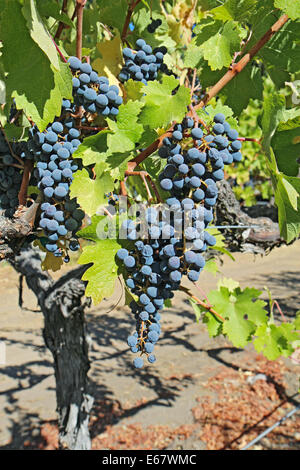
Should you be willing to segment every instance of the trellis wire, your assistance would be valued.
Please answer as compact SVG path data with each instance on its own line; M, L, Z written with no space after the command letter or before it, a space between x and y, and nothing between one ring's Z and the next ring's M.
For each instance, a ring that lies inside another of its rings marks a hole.
M275 428L283 423L286 419L290 418L293 414L300 410L300 403L299 405L294 408L294 409L287 413L284 417L279 420L273 425L268 428L254 439L241 449L239 450L246 450L250 448L252 446L259 441L268 434Z
M260 228L260 226L258 225L221 225L219 226L210 226L207 228L212 229L228 229L239 228L243 229L254 228Z

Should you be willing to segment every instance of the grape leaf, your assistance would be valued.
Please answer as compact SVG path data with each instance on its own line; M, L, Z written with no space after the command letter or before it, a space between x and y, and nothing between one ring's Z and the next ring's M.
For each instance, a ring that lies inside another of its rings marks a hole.
M118 276L118 267L115 260L115 256L118 250L122 246L114 239L105 239L103 240L99 240L92 245L85 246L81 255L78 261L79 264L93 264L84 274L82 278L83 281L88 281L85 293L86 296L92 298L94 304L100 303L104 298L108 298L113 294L115 286L115 282Z
M107 219L107 216L105 216L93 215L91 219L91 223L87 226L77 232L76 235L80 238L82 238L90 240L95 242L99 240L98 230L98 226L103 220Z
M122 104L119 108L119 113L116 120L107 119L108 124L113 133L108 135L107 140L109 151L111 153L123 153L128 152L134 149L136 143L138 143L143 132L143 126L137 122L138 116L144 104L137 101L133 101L129 100L126 104Z
M273 324L269 325L262 325L258 327L255 333L256 338L253 342L254 347L258 352L262 352L269 360L274 360L282 355L286 357L290 356L294 350L291 344L294 341L299 340L299 334L295 332L292 324L284 323L279 326Z
M107 25L110 27L114 27L120 31L122 30L128 7L128 0L119 0L117 6L115 1L108 2L107 0L97 0L98 7L101 14L100 18L102 23Z
M272 145L275 155L278 167L279 170L290 176L297 176L299 171L299 167L298 160L300 153L300 126L295 129L276 132L272 139Z
M24 109L25 114L33 120L41 131L61 113L61 104L63 98L72 99L72 76L69 67L65 64L59 62L59 72L55 69L44 52L31 37L27 27L26 21L21 11L21 7L16 0L10 0L5 2L5 7L1 12L1 18L0 22L1 32L1 38L3 42L2 55L2 59L8 76L6 80L7 98L11 96L15 99L17 109ZM20 80L19 73L22 69L22 80ZM14 18L13 23L10 18Z
M233 20L242 22L246 20L250 17L257 6L258 0L227 0L224 4L215 8L211 10L211 14L213 14L215 18L224 21Z
M199 46L203 53L203 57L208 63L212 70L222 69L224 67L228 67L231 63L233 58L233 54L240 49L241 36L241 32L237 24L232 21L228 21L220 27L218 31L203 42ZM197 38L198 45L203 34L203 30ZM210 25L213 31L214 26Z
M48 32L47 32L43 23L36 8L35 2L32 0L25 0L22 12L26 20L27 26L28 29L32 38L36 43L40 49L42 49L50 61L54 68L58 71L60 70L58 55L55 47Z
M223 278L219 280L217 286L219 290L221 286L222 287L226 287L230 292L233 292L238 286L239 288L239 283L236 281L230 278Z
M68 17L66 13L62 12L61 11L60 7L56 1L54 0L43 0L43 2L39 2L37 5L38 10L41 16L45 16L46 17L50 16L58 21L62 22L71 27L75 26L74 25L70 18Z
M192 40L192 41L187 47L184 53L184 66L190 68L194 68L198 67L200 62L203 57L203 51L194 43L196 42Z
M221 334L222 333L223 325L222 321L221 321L214 315L206 310L202 310L207 312L203 315L203 323L206 324L208 332L210 337L215 337Z
M300 3L295 0L275 0L274 6L282 10L293 20L299 19L300 17Z
M251 98L262 100L263 90L263 83L260 68L253 66L248 66L238 74L223 88L222 93L225 97L226 104L231 107L235 115L239 115L248 105Z
M217 273L220 272L219 268L216 262L212 257L211 259L207 260L204 267L204 270L211 273L212 274L216 276Z
M282 237L289 243L299 235L300 231L300 194L299 179L295 177L288 177L282 174L272 174L272 178L275 189L275 202L278 208L279 214L279 226Z
M140 121L145 125L155 128L164 127L174 120L181 121L186 113L186 108L190 103L190 92L188 88L179 85L179 81L172 76L164 76L161 84L157 81L148 82L148 86L144 86L143 91L146 95L144 98L145 105L141 112ZM171 92L179 87L174 96Z
M285 97L277 93L273 93L268 95L264 98L263 105L263 116L261 121L262 133L262 146L269 160L272 164L271 151L271 140L275 132L278 125L282 119L282 113L285 108ZM273 165L273 170L275 171L278 169Z
M97 71L99 75L104 75L108 77L110 84L120 85L116 77L119 73L123 62L122 49L122 45L121 40L119 35L116 35L113 39L105 41L101 43L97 43L97 49L102 57L96 59L93 63L93 68Z
M60 257L54 256L54 254L48 251L42 244L39 238L35 239L32 245L38 247L45 255L44 259L42 260L41 265L43 271L47 271L51 270L51 271L55 272L61 269L62 265L64 264L63 259L64 258Z
M192 298L189 298L189 301L193 309L195 314L196 321L198 324L200 319L203 311L203 306L201 311L201 307L198 303L197 305L197 301Z
M143 84L142 82L137 81L130 79L124 84L124 87L126 92L126 96L128 100L136 101L141 99L143 95L142 89L144 85Z
M232 109L228 106L222 104L221 100L219 100L213 105L211 104L205 107L205 111L201 108L197 110L197 113L201 119L205 121L207 124L212 123L213 123L213 119L214 117L217 113L221 113L225 115L226 121L232 126L230 127L236 128L238 127L236 118L233 117L233 113Z
M251 334L255 331L255 327L254 323L246 319L244 315L248 314L252 307L252 302L249 302L247 310L245 312L245 303L239 304L238 299L240 294L237 289L233 295L226 287L221 287L219 291L211 291L208 296L209 301L217 312L225 318L223 325L223 333L226 334L235 347L245 347L251 338Z
M258 299L254 301L252 300L260 296L262 292L254 288L246 287L243 291L239 287L234 290L234 294L236 297L235 307L245 314L249 320L257 325L261 324L266 323L267 319L267 313L264 307L268 304L265 301Z
M77 171L74 175L74 179L70 188L70 194L71 198L76 197L78 202L87 214L92 215L96 213L99 208L108 201L105 194L111 192L114 188L114 181L111 175L107 172L102 172L104 171L97 172L97 165L95 168L96 177L95 179L91 179L87 170L85 169Z
M108 135L111 131L107 130L103 130L94 135L85 138L76 151L73 155L73 158L81 158L83 165L87 166L94 163L98 163L104 159L102 158L106 158L108 148L107 139Z

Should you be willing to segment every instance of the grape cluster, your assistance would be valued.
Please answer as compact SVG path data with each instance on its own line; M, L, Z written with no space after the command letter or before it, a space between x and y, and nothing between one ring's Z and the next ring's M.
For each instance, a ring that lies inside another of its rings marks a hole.
M123 100L121 96L119 96L119 88L115 85L109 85L109 81L107 77L100 77L92 68L90 64L81 62L77 57L71 57L69 58L68 62L73 74L73 93L75 105L84 107L87 112L94 114L96 113L104 117L112 117L117 115L119 111L118 107L122 104Z
M11 218L15 211L18 206L18 192L19 192L22 179L22 176L19 168L11 165L17 163L13 156L11 155L11 151L6 141L2 132L0 130L0 209L5 211L5 215Z
M39 227L43 230L46 237L45 248L56 256L62 256L65 251L63 248L63 240L68 234L69 242L69 248L74 251L79 248L78 242L74 238L76 231L80 228L84 216L84 212L78 208L75 201L75 205L69 199L69 190L73 177L73 173L79 168L75 160L72 160L72 155L81 143L79 139L80 135L80 131L74 127L75 123L72 118L67 119L63 112L62 115L65 119L54 121L44 132L40 132L35 125L30 130L30 149L37 161L35 172L34 172L38 182L37 185L43 195L44 202L41 206L42 211L39 222ZM63 109L67 109L70 105L67 99L63 101Z
M152 34L156 31L159 26L161 26L162 22L162 20L160 19L152 19L152 21L147 27L147 31Z
M196 203L204 201L205 205L212 206L216 203L217 191L215 182L222 180L224 177L224 164L241 161L242 156L240 152L241 147L241 143L238 139L238 134L235 129L231 129L230 125L226 122L223 114L219 113L214 116L214 124L211 128L196 127L193 119L189 117L184 120L182 124L175 124L171 137L163 139L163 145L159 150L160 158L167 158L167 164L159 177L162 189L180 198L189 196ZM187 141L192 141L193 145L187 148ZM215 188L209 190L208 187Z
M121 82L125 82L131 78L136 81L140 81L145 84L149 81L157 79L159 69L163 72L168 69L163 62L167 50L165 46L158 47L152 50L151 46L146 43L144 39L138 39L136 42L136 51L127 47L123 49L123 56L125 63L119 75L119 79Z
M128 240L135 241L133 249L129 251L122 247L117 253L117 258L121 260L128 273L126 285L138 299L131 302L130 307L136 318L136 331L128 337L128 344L132 352L146 354L150 363L155 362L154 347L161 333L160 321L161 317L159 311L163 309L165 300L174 297L173 291L179 288L181 277L179 270L180 261L175 252L183 248L183 242L175 237L175 231L166 214L158 208L151 207L146 210L146 222L147 238L143 240L138 240L137 224L132 220L123 221L123 227L126 231ZM143 359L139 357L134 360L134 366L140 369L143 365ZM161 214L163 220L159 220Z
M238 138L238 133L227 123L223 114L219 113L214 116L214 122L212 126L199 127L191 117L186 117L182 123L174 126L171 136L163 139L163 145L158 152L159 156L167 161L165 166L159 177L161 188L169 194L166 200L166 208L160 211L154 207L148 208L146 214L146 232L143 240L139 239L141 234L141 224L130 220L124 222L127 233L127 239L136 243L130 252L126 249L120 249L117 256L123 263L128 275L126 282L127 286L138 298L131 305L137 324L136 332L128 338L128 343L132 351L148 355L149 362L154 362L152 350L160 335L159 319L157 319L158 307L163 308L165 299L173 296L173 290L179 289L183 275L193 282L197 282L205 264L204 254L207 248L215 245L217 239L206 230L213 218L213 208L216 203L218 194L217 182L224 178L224 165L241 160L241 144ZM142 356L134 360L135 367L139 368L143 366Z

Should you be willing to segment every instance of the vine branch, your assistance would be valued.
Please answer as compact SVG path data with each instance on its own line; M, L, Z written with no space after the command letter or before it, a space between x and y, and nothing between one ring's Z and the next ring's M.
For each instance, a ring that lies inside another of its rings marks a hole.
M56 32L54 36L54 39L58 40L60 37L63 30L64 29L68 27L64 22L60 21ZM62 11L61 9L62 14L67 12L68 0L63 0Z
M33 168L33 161L28 159L25 159L24 168L21 186L18 194L19 204L20 206L24 206L26 205L27 195L27 191L29 183L29 182Z
M220 321L225 322L225 319L217 312L213 309L211 305L209 305L190 293L189 289L188 289L183 286L182 286L178 289L184 292L191 298L204 308L210 313L217 317Z
M203 107L225 87L236 75L242 71L245 67L265 44L273 37L273 35L279 31L290 18L286 15L282 15L255 45L251 48L249 52L244 55L237 64L233 64L232 66L225 74L210 90L205 96L203 100L195 106L195 110Z
M77 22L77 26L76 47L76 55L78 59L82 60L82 35L83 15L83 11L87 0L76 0L76 4Z
M127 13L124 24L123 29L121 35L121 40L124 41L125 41L127 34L128 28L130 23L131 17L135 8L141 0L132 0L129 5L128 8Z

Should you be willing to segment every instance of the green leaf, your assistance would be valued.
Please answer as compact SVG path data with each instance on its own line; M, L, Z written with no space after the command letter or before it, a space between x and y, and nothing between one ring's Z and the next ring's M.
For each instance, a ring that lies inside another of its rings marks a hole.
M108 298L113 294L115 286L115 282L118 276L118 267L115 260L115 256L118 250L121 246L115 239L106 239L104 240L99 240L95 243L93 245L85 246L81 255L78 261L79 264L93 264L84 274L82 278L83 281L88 281L85 293L86 296L92 298L94 304L100 303L104 298Z
M292 176L297 176L299 171L299 167L298 160L300 153L300 126L295 129L278 132L276 132L272 139L272 145L275 155L278 169L287 175Z
M71 27L75 26L74 25L70 18L64 13L61 13L61 11L60 7L56 1L54 0L43 0L42 2L38 2L37 7L39 12L41 16L45 16L46 17L50 16L58 21L62 22L66 24Z
M15 98L17 109L24 109L25 114L33 120L41 131L45 129L48 124L53 121L55 117L61 115L61 104L63 98L72 99L72 76L68 65L59 62L59 71L55 69L44 52L31 37L27 27L26 21L21 11L21 7L16 0L10 0L5 2L5 7L2 11L0 24L1 30L1 38L3 42L2 55L2 59L8 76L6 80L7 97L11 97ZM22 79L19 78L20 70L22 70Z
M124 86L126 93L127 100L137 101L141 99L143 95L143 91L142 90L143 86L144 86L142 82L137 81L130 79L124 84Z
M81 158L84 166L86 166L103 161L106 157L108 148L107 139L108 135L112 131L104 130L96 134L85 138L76 151L73 155L73 158Z
M231 292L233 292L238 286L239 288L239 282L236 281L230 278L226 278L224 277L218 281L218 289L222 288L220 287L225 287Z
M294 350L291 343L295 341L299 340L299 334L294 331L294 325L287 323L283 323L279 326L273 325L263 325L259 326L255 332L256 339L253 342L255 348L258 352L262 352L269 360L274 360L282 355L286 357L290 356Z
M213 123L213 119L215 115L215 114L220 113L224 114L226 120L233 128L237 128L237 120L233 117L233 113L232 109L228 106L222 104L221 100L219 100L213 105L211 104L205 107L205 110L201 109L197 109L197 113L201 119L205 121L207 124L212 123Z
M190 68L196 68L203 57L203 52L200 47L198 47L195 43L195 41L192 41L188 46L185 51L184 56L184 66Z
M275 202L278 208L279 214L279 224L281 235L288 243L297 238L300 232L300 186L299 179L295 177L288 177L282 174L273 174L272 177L273 183L275 187Z
M76 197L78 202L85 212L90 215L95 214L100 207L107 202L106 193L111 192L114 188L114 181L110 174L106 172L97 174L97 167L96 170L96 179L91 179L88 172L85 169L77 171L74 175L74 179L71 185L70 192L70 198Z
M186 109L190 102L190 92L188 88L179 85L179 81L172 76L168 76L164 75L161 84L157 81L148 82L148 86L144 86L143 91L146 95L144 98L145 105L142 110L140 120L143 124L153 128L165 127L174 120L177 121L181 121L186 113ZM174 96L171 92L179 87Z
M239 295L241 295L238 289L232 294L226 287L221 287L219 291L211 291L208 296L209 301L217 312L225 318L225 322L223 324L223 333L226 334L235 347L245 347L251 338L251 334L255 331L255 324L245 318L252 306L250 302L248 306L249 311L245 311L245 305L243 302L239 303L238 300Z
M213 274L214 275L215 275L219 272L219 268L215 260L211 258L205 263L204 270Z
M224 67L229 67L232 61L234 52L240 50L241 33L236 23L232 21L228 21L220 28L218 32L210 37L200 45L200 48L203 52L203 57L208 63L212 70L222 69ZM196 40L199 44L199 35Z
M243 69L236 77L227 84L222 91L222 93L226 98L226 104L231 107L235 115L239 115L248 105L251 98L256 99L262 100L263 90L263 83L260 68L253 66L248 66Z
M36 43L40 49L42 49L50 61L54 68L58 71L60 70L58 54L49 34L48 33L40 17L35 4L34 0L24 0L24 5L22 9L22 12L26 20L28 30L29 30L32 38Z
M107 141L110 154L111 153L124 153L135 149L135 144L138 143L143 132L143 126L137 122L139 114L144 104L137 101L133 101L129 100L126 104L122 104L119 108L119 112L116 121L109 119L107 120L110 128L113 132L113 134L108 135Z
M129 288L124 284L125 296L125 305L128 305L128 307L131 303L133 301L137 302L139 298L131 292Z
M250 18L257 5L257 0L227 0L224 4L213 9L209 12L214 15L215 18L223 21L234 20L241 22L246 20Z
M236 296L236 300L235 305L237 309L247 315L247 318L256 325L266 323L267 319L267 313L264 307L268 304L265 301L258 299L254 301L252 300L260 296L262 292L254 288L247 287L243 290L237 287L234 291L234 295Z
M118 6L115 1L109 2L106 0L96 0L99 7L99 11L101 12L101 22L111 27L114 27L121 32L124 24L124 20L126 16L128 7L128 0L118 0Z
M203 323L206 324L208 332L210 337L215 337L221 334L222 334L223 328L223 324L221 320L220 320L214 315L206 310L202 310L207 312L203 315ZM198 306L198 307L202 308L199 306Z
M272 93L264 97L263 106L263 115L261 123L263 140L262 141L262 146L271 163L271 154L270 150L271 144L271 139L275 133L276 129L282 118L282 113L285 108L285 97L277 93Z
M197 304L197 303L194 299L190 298L189 297L189 301L194 311L195 315L196 322L199 323L199 321L201 317L203 311L203 307L201 311L201 306Z
M90 240L95 242L99 240L98 230L98 226L103 220L107 219L107 216L105 216L93 215L91 219L91 223L87 226L77 232L76 235L80 238L82 238Z
M300 17L300 3L295 0L275 0L274 6L282 10L293 20L299 19Z

